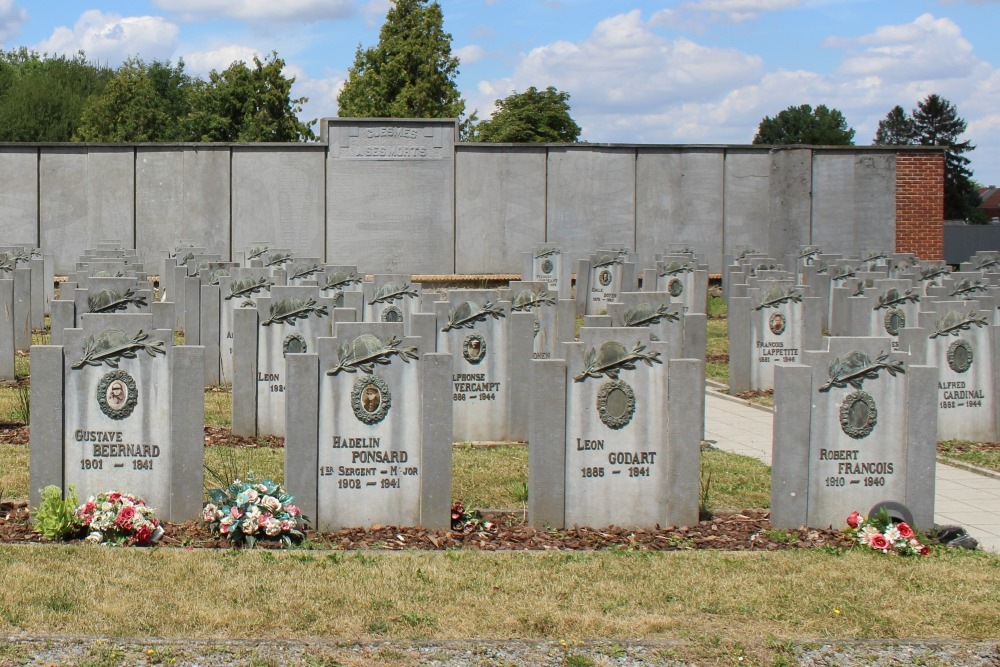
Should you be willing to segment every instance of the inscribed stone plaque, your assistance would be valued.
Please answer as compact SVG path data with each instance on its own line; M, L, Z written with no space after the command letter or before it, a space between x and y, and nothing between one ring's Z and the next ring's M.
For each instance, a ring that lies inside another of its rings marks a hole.
M773 287L762 291L759 299L756 303L751 317L753 358L751 365L751 388L761 390L772 389L774 385L774 369L776 365L797 363L803 348L804 335L803 328L803 306L800 293L794 288Z

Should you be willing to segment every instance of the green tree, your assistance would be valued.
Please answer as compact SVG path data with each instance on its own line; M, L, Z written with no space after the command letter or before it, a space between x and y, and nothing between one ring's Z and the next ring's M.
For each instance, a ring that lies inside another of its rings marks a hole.
M253 68L239 60L222 72L210 71L208 82L195 82L191 98L192 111L184 124L185 133L191 141L254 142L287 142L309 140L315 136L311 128L313 122L303 123L297 118L307 98L291 99L291 87L296 78L283 76L284 61L274 51L262 61L255 55Z
M469 137L470 141L495 142L574 142L578 140L581 130L570 115L569 94L550 86L542 92L532 86L522 93L514 93L503 99L496 101L497 110L492 117L473 126Z
M875 145L905 145L914 143L915 137L914 121L901 106L897 105L887 114L886 118L880 121L873 143Z
M944 216L949 219L963 219L975 224L986 223L985 214L977 208L981 202L969 165L970 161L964 154L976 148L968 141L959 140L967 127L966 121L959 116L957 109L952 103L936 94L931 94L917 104L909 117L898 104L892 109L884 120L880 121L875 143L879 145L904 145L945 146Z
M807 104L796 107L792 106L777 114L774 118L766 117L761 121L756 135L753 140L753 144L777 145L798 144L821 145L853 145L854 130L848 126L844 115L838 109L829 109L824 105L817 106L815 110Z
M192 84L190 78L183 73L184 64L182 60L174 68L167 62L154 61L149 64L134 56L123 63L108 83L101 95L92 97L84 109L76 135L79 140L98 142L146 142L177 141L185 139L181 123L190 111L189 96Z
M451 35L444 31L441 8L436 1L420 0L395 0L381 29L378 45L364 50L359 44L346 82L338 96L338 115L346 117L460 118L466 108L456 84L459 60L451 54Z
M0 51L0 142L71 142L85 105L89 98L100 93L112 75L112 70L87 63L83 52L72 57L43 55L23 48L10 51Z

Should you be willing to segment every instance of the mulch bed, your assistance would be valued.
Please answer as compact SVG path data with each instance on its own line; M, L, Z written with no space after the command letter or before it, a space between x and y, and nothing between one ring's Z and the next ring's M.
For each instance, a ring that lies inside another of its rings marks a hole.
M580 551L617 550L673 551L703 549L731 551L765 551L815 547L846 548L854 544L839 531L807 529L785 531L771 530L767 511L747 510L742 512L722 513L712 519L690 526L664 528L657 530L637 530L614 527L595 529L574 527L560 531L538 529L524 525L518 515L503 512L485 513L478 524L462 530L429 530L418 527L375 526L342 530L334 533L306 532L311 546L337 550L379 549L388 550L418 550L475 549L487 551L529 550L534 551L576 550ZM17 500L0 502L0 543L6 544L47 542L30 526L26 502ZM165 533L160 544L167 547L223 549L230 548L228 541L212 536L205 524L198 520L181 523L164 523ZM276 544L260 541L257 547L278 548ZM82 543L82 539L74 539L65 544ZM493 524L489 530L483 527L484 523Z
M773 397L773 391L771 388L766 390L749 390L737 393L735 396L741 399L746 400L762 397Z

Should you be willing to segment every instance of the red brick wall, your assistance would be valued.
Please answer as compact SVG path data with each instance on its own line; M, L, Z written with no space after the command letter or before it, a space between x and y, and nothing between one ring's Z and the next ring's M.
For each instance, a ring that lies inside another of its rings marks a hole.
M944 174L944 153L940 150L909 150L896 153L896 252L914 252L919 258L927 260L943 260Z

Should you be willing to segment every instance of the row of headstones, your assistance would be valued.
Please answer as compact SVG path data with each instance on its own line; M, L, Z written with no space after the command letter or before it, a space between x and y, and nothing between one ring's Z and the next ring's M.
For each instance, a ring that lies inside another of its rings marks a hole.
M27 351L31 344L32 330L43 330L53 296L54 288L53 262L50 257L44 259L39 249L28 244L0 246L0 381L16 381L15 363L16 351Z
M982 253L953 273L938 264L913 264L889 278L890 268L847 275L830 292L829 337L822 337L823 298L788 276L776 275L780 266L749 274L746 285L731 285L731 293L745 293L729 300L730 354L730 392L775 388L775 421L773 445L772 522L784 526L837 524L848 501L861 510L877 501L896 500L910 507L918 523L929 526L933 519L935 444L941 439L997 440L1000 417L995 399L1000 332L997 312L1000 256ZM829 288L805 267L803 279Z
M285 485L321 529L374 524L448 526L451 497L452 422L457 418L457 392L483 394L499 389L473 375L459 376L453 371L458 342L477 315L451 312L452 347L444 352L417 336L405 335L400 322L337 322L332 337L319 337L313 351L287 355ZM523 419L530 439L529 518L535 525L680 525L697 521L699 458L704 396L702 360L669 358L669 343L653 340L648 328L583 328L578 342L563 344L558 359L530 361L522 393L527 401ZM171 329L152 329L152 313L85 313L78 328L65 330L64 344L32 347L32 403L46 406L46 418L32 425L30 472L33 506L38 506L40 489L53 483L85 496L110 489L138 492L169 521L187 520L198 515L202 499L204 347L173 344Z
M522 407L507 411L538 445L532 448L532 515L538 523L563 525L567 523L645 525L693 522L697 517L697 469L703 414L703 376L701 361L673 359L680 344L662 324L682 332L681 320L697 321L698 315L669 310L666 298L639 318L622 309L623 327L582 329L581 341L559 345L548 361L531 362L532 353L519 355L527 370L517 375L489 370L486 360L510 346L504 338L530 341L538 318L517 308L544 301L544 288L521 290L515 283L496 304L478 301L490 291L456 291L434 304L437 313L413 313L408 334L404 322L350 322L357 310L294 295L319 286L276 286L253 305L235 310L236 329L266 330L274 351L279 341L286 375L254 368L252 386L268 385L267 393L290 397L285 403L287 478L308 509L315 505L321 526L352 525L369 521L436 525L448 520L452 423L464 419L473 426L500 411L499 397ZM154 315L85 313L78 328L65 331L65 346L38 347L33 399L61 406L60 417L32 434L32 489L39 489L54 477L75 484L84 493L109 485L146 488L170 516L191 516L190 494L201 485L199 465L201 408L190 389L204 383L203 347L172 346L168 329L146 334ZM332 311L336 337L316 336L312 347L303 334L313 318ZM162 355L178 360L168 364L170 377L144 369ZM401 294L383 284L374 294ZM156 484L141 483L155 473L163 478ZM629 506L613 502L622 496L634 500ZM154 408L164 423L149 421ZM704 315L700 315L702 349L704 345ZM237 381L234 395L247 385Z

